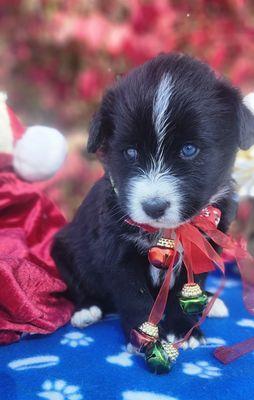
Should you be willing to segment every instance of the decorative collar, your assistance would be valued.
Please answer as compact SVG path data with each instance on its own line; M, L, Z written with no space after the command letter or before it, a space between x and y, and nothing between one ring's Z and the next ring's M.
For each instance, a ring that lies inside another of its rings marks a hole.
M194 275L211 271L218 267L224 276L225 274L224 261L211 245L209 241L210 240L232 256L236 260L242 279L244 292L243 299L247 310L254 315L254 284L248 277L252 276L253 272L254 260L246 250L247 245L243 238L238 244L228 235L221 232L218 227L222 211L210 205L202 210L199 215L195 216L192 220L185 223L174 229L164 229L163 236L164 240L169 239L175 241L174 254L170 251L172 256L167 258L165 264L167 271L163 282L148 319L147 323L157 326L161 319L165 309L170 288L171 275L175 260L179 243L183 249L183 262L187 272L188 283L194 283ZM227 351L223 348L216 349L215 356L224 363L228 363L249 351L254 350L254 338L231 347L227 346ZM219 295L224 285L221 285L204 310L200 319L189 332L185 335L184 339L174 344L176 348L180 347L183 341L187 340L190 336L193 330L201 324L205 319ZM158 231L148 225L138 224L132 221L128 220L125 222L139 227L149 232ZM157 249L161 246L158 241Z

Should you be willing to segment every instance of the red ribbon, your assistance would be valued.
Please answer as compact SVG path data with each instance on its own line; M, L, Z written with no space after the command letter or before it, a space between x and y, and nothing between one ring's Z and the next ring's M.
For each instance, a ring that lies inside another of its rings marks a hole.
M223 275L225 275L225 271L223 259L214 249L208 240L208 238L235 258L241 274L243 285L243 298L246 308L250 313L254 314L254 260L246 250L246 242L242 239L240 243L236 243L230 236L225 234L218 230L217 226L219 222L221 214L220 210L212 206L208 206L197 216L175 229L164 229L163 237L170 238L174 237L176 250L180 242L184 250L183 261L187 270L189 281L193 280L193 274L200 274L214 270L215 266L219 268ZM149 322L157 325L163 316L170 288L170 282L174 261L174 257L170 261L166 275L149 317ZM230 347L229 346L218 348L215 352L215 357L219 359L222 363L227 363L254 349L254 337L244 342ZM189 338L193 330L204 322L215 301L219 296L224 286L224 279L219 288L206 307L200 319L189 331L184 338L174 345L179 348L183 342ZM156 229L147 225L139 225L132 221L126 221L151 233L157 232Z

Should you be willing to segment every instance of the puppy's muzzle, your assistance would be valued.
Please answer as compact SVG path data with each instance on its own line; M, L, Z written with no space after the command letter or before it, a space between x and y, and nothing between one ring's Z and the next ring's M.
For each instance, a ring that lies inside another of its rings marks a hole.
M142 207L146 214L150 217L154 219L158 219L162 217L165 213L167 209L170 205L170 202L168 201L157 198L150 198L152 199L148 199L142 202Z

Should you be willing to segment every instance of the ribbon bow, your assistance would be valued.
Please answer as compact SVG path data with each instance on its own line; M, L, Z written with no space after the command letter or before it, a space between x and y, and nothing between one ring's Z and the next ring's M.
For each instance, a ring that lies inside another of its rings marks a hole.
M236 242L228 235L221 232L218 227L222 211L210 205L201 211L196 217L173 230L171 229L165 229L163 233L163 237L168 238L174 237L176 250L180 243L183 249L183 261L187 271L188 282L194 282L194 274L199 274L211 271L218 267L224 276L225 272L223 260L208 241L210 240L234 257L237 263L242 278L243 286L243 298L246 308L250 313L254 314L254 260L247 251L247 246L245 241L241 240L240 244ZM148 321L157 325L163 316L170 288L171 275L175 259L174 255L170 262L163 282L150 314ZM227 363L235 359L249 351L254 350L254 338L230 347L226 346L216 349L215 355L222 363ZM175 344L178 347L189 338L193 330L201 324L205 319L222 290L224 286L224 279L219 288L206 307L200 319L185 336L184 338ZM132 221L126 221L129 223L137 226L151 233L155 232L158 230L147 225L139 225Z

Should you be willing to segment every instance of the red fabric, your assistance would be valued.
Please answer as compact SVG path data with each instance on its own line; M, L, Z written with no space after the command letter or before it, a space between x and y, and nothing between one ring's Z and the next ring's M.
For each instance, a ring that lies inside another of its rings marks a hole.
M54 205L43 193L36 189L35 185L24 182L19 179L11 172L0 172L0 280L1 284L0 297L0 343L4 344L19 340L21 333L39 333L44 334L52 332L69 321L73 310L72 304L63 297L63 293L66 289L66 285L59 277L58 272L50 255L50 249L53 235L65 224L65 219Z

